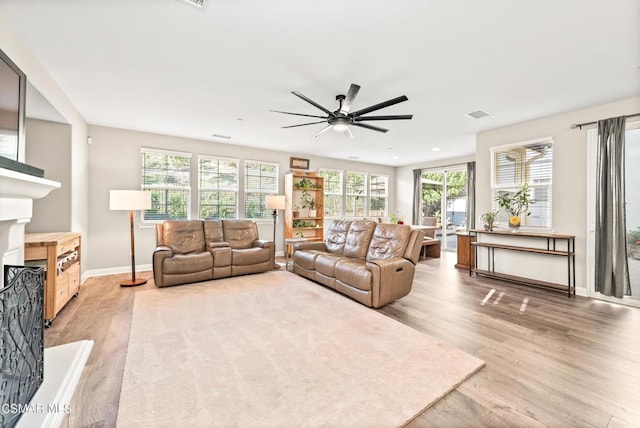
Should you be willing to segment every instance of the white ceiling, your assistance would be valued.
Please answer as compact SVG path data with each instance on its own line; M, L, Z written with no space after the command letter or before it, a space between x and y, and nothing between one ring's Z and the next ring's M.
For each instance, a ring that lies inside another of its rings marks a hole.
M475 148L475 132L639 95L640 85L640 0L362 0L313 2L300 0L208 0L203 11L180 0L0 0L0 7L89 123L284 151L301 155L319 155L344 159L356 156L361 161L396 166L472 154ZM414 114L413 120L372 123L391 129L386 135L360 128L353 129L353 141L334 131L311 138L324 124L283 130L279 127L306 122L305 118L268 112L272 109L316 115L321 112L290 93L295 90L335 111L335 94L346 92L351 82L363 86L352 108L357 109L405 94L409 101L375 112L379 114ZM464 115L481 108L494 115L477 120ZM230 140L212 138L213 133L232 136Z

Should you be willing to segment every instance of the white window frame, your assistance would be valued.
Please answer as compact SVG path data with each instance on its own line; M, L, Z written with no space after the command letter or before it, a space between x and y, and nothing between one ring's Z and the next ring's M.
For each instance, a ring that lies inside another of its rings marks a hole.
M340 178L339 192L329 192L328 187L325 180L324 186L324 190L325 208L327 207L327 197L334 197L338 196L341 199L340 210L336 215L327 215L325 211L325 218L339 218L344 216L345 208L345 197L344 193L345 189L345 172L342 170L338 170L326 168L321 168L319 173L326 172L337 173Z
M552 157L551 168L551 180L547 183L535 183L531 181L529 177L524 178L520 177L516 177L514 183L502 184L496 184L497 175L496 173L495 152L502 151L512 148L525 148L532 145L544 143L550 143L553 150L554 142L553 137L545 137L525 141L497 146L490 147L491 169L491 179L490 186L492 198L491 206L493 210L500 210L499 206L496 200L498 192L503 191L513 192L518 190L523 184L527 183L532 192L537 188L547 188L548 204L546 215L548 220L546 225L533 225L529 224L527 216L523 216L523 226L529 228L540 230L551 230L553 226L553 175L554 163ZM496 223L505 227L508 223L508 218L502 218Z
M264 195L265 197L268 195L277 195L279 191L280 174L279 169L280 164L276 162L272 162L256 160L252 160L246 159L243 163L242 167L244 184L242 197L243 201L243 210L244 218L260 221L272 218L270 213L267 213L266 206L264 209L264 217L247 217L247 195L255 193ZM261 189L257 190L249 190L247 187L248 182L247 177L247 164L252 163L262 165L275 166L275 175L276 179L275 184L275 191L270 191Z
M368 204L369 192L369 173L364 172L352 171L345 171L344 178L344 190L345 188L344 197L344 213L346 217L362 217L366 216L369 211ZM354 174L363 175L364 179L363 188L364 194L361 195L357 194L348 193L347 175ZM347 202L348 198L354 196L363 198L363 214L358 214L354 213L352 214L348 214L347 206Z
M192 197L191 174L193 153L166 150L160 149L141 147L140 151L141 155L140 161L141 185L141 190L178 190L187 191L186 216L186 220L191 220L191 203ZM182 186L156 185L144 185L144 158L146 153L160 154L170 156L181 156L189 159L189 186ZM165 219L145 219L145 211L141 211L141 222L146 223L162 223Z
M384 217L388 216L389 206L389 176L384 174L371 173L368 174L369 188L368 202L369 208L368 207L369 216ZM372 214L372 205L371 201L374 196L372 194L372 187L373 177L384 178L385 180L385 193L382 195L375 195L376 198L384 198L385 202L384 209L382 214Z
M222 218L238 218L239 210L239 204L240 194L239 189L241 164L239 158L235 158L198 154L198 195L197 199L198 203L198 214L199 218L202 218L202 208L201 204L202 200L202 192L207 191L215 191L234 192L236 195L235 211L237 216L233 217L219 217ZM237 166L236 171L236 182L234 187L206 187L202 186L202 177L201 160L211 160L227 162L235 162Z

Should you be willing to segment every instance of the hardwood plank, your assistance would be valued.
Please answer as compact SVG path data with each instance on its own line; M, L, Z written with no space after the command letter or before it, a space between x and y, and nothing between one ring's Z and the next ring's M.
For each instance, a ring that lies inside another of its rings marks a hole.
M468 272L455 269L455 254L444 251L441 258L421 261L417 266L413 289L410 295L377 311L448 343L487 361L486 366L407 425L413 427L624 427L640 426L640 343L640 309L600 302L578 296L570 299L554 291L518 285L483 277L469 277ZM118 283L128 275L114 275L89 279L82 286L78 297L69 302L45 333L46 347L82 339L94 339L95 346L72 402L72 413L64 422L63 427L115 427L135 293L155 287L152 280L140 287L121 288ZM493 289L491 297L481 304ZM151 278L150 271L142 276Z

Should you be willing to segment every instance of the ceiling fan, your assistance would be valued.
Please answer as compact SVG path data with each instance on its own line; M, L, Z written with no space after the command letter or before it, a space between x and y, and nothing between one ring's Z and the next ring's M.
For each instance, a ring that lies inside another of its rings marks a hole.
M269 111L298 116L318 118L323 120L288 126L282 128L291 128L312 125L322 123L328 123L327 126L314 135L315 138L332 128L337 131L344 131L349 138L354 138L349 126L356 126L384 133L388 131L387 129L372 125L363 122L368 121L391 120L407 120L412 119L412 115L396 115L362 116L374 111L400 103L409 99L404 95L352 112L350 111L354 100L360 89L360 86L356 84L351 84L346 96L342 94L336 95L336 100L339 104L338 109L333 112L296 91L292 91L293 94L326 113L327 116L312 115L274 110Z

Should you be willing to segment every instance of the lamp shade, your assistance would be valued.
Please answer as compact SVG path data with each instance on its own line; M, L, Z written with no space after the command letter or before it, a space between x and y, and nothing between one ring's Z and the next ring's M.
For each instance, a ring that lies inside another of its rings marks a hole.
M266 197L266 208L269 209L276 209L274 210L281 209L279 210L285 209L285 196L283 195L269 195L267 196Z
M151 196L150 192L141 190L110 190L110 210L142 210L151 208Z

